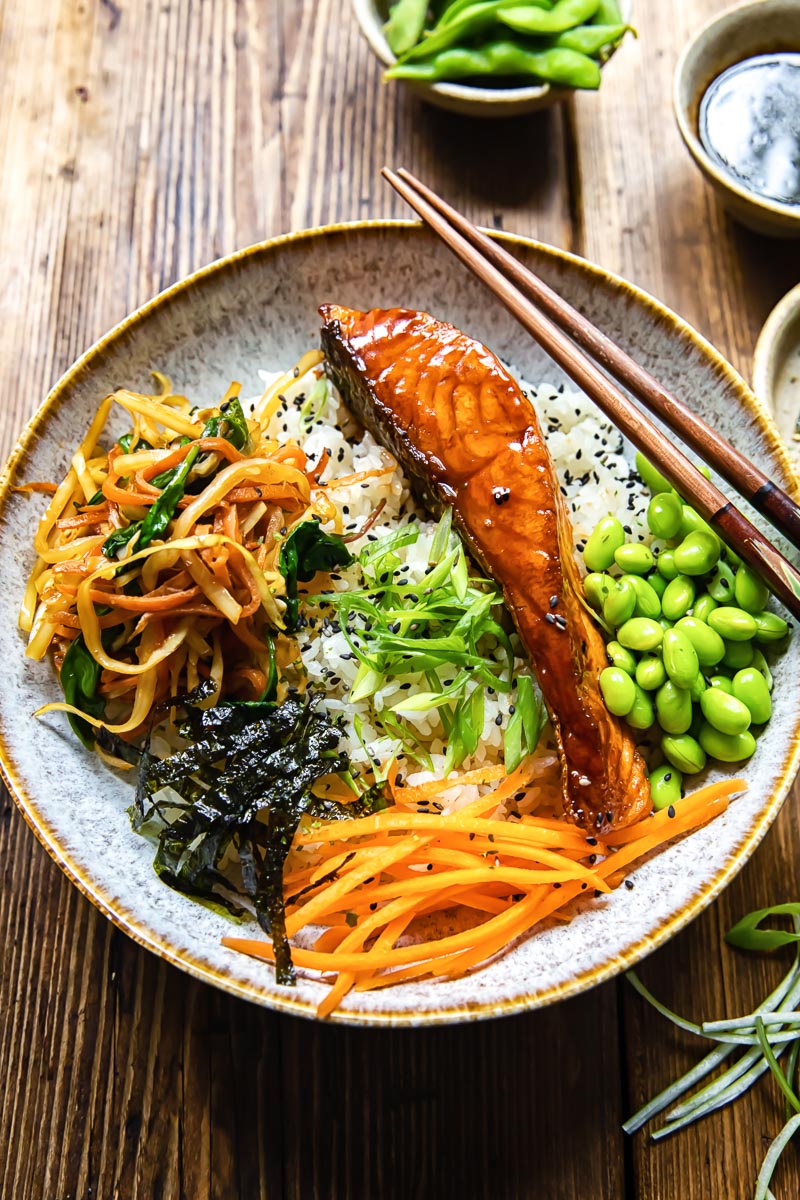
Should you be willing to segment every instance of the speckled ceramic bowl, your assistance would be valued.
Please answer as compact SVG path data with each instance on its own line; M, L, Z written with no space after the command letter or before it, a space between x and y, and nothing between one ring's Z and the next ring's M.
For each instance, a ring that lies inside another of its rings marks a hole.
M27 661L15 618L32 557L31 540L44 500L11 492L13 482L61 477L103 394L121 384L145 390L152 367L167 370L180 390L199 398L219 396L232 378L242 381L246 393L259 391L258 369L284 367L318 341L317 304L330 300L357 307L400 305L424 308L451 320L513 362L531 382L560 381L560 372L434 237L414 224L373 222L300 233L256 246L202 270L142 307L87 352L62 378L23 434L0 485L0 652L4 666L0 719L3 770L19 806L48 851L99 909L139 942L201 979L256 1002L294 1013L312 1016L325 986L304 976L293 990L276 987L270 967L222 948L219 938L231 928L223 919L159 883L152 869L152 847L131 832L125 812L131 789L76 743L60 714L36 721L31 712L60 693L50 666ZM586 989L631 965L682 927L719 893L757 845L781 805L800 759L800 635L775 670L777 710L745 772L752 786L720 819L637 867L634 888L584 902L571 923L543 927L483 970L455 981L423 982L348 997L333 1019L360 1024L409 1025L454 1022L537 1007ZM692 329L644 292L590 264L552 248L509 237L504 240L553 285L678 393L689 396L703 416L784 486L793 486L785 451L765 411L733 369Z
M754 351L753 376L754 390L772 412L775 421L787 445L789 455L796 467L800 467L800 441L794 440L800 429L800 283L783 297L770 314L761 331Z
M543 84L509 88L483 87L454 82L426 83L398 80L425 102L440 108L463 115L493 118L509 117L528 113L551 106L574 94L574 89ZM352 8L363 34L377 58L387 67L393 65L396 59L385 39L383 29L389 5L378 0L352 0ZM625 22L631 20L632 0L621 0L620 6Z
M701 27L686 46L677 64L674 77L673 106L680 133L694 160L733 217L756 232L778 237L800 238L800 207L771 200L740 185L734 177L719 166L707 153L699 137L698 122L700 104L708 86L728 67L757 55L785 51L800 51L800 3L796 0L749 0L717 15Z

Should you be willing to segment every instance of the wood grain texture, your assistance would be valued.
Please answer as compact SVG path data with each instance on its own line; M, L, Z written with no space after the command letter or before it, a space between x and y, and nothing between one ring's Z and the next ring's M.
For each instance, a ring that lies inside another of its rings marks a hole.
M341 0L0 0L0 374L3 402L0 445L7 452L23 422L70 361L123 314L193 268L239 246L291 228L368 215L404 215L402 203L378 178L383 162L410 167L475 219L563 245L630 276L680 310L747 373L755 335L767 311L798 275L791 252L735 228L717 206L680 145L670 112L671 75L679 48L692 28L724 4L716 0L639 5L640 35L610 63L602 92L528 119L485 125L424 109L396 86L387 86ZM766 1080L739 1106L657 1146L621 1135L622 1117L695 1059L689 1037L676 1034L621 982L549 1011L477 1026L399 1033L342 1030L270 1014L196 984L118 934L65 880L4 796L0 810L0 1080L0 1196L23 1200L228 1200L435 1196L521 1200L691 1200L747 1197L765 1146L783 1120L774 1089ZM642 967L642 976L669 1004L693 1017L745 1011L769 989L782 966L722 948L720 933L753 905L798 897L796 804L790 802L753 860L711 910ZM797 1161L787 1154L777 1195L800 1195Z

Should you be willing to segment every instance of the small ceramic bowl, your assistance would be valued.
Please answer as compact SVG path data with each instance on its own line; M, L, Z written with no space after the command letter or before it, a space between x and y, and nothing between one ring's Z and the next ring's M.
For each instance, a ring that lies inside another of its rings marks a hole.
M757 232L777 237L800 237L800 207L771 200L744 188L714 162L701 143L698 131L698 117L701 100L708 86L727 68L753 56L784 51L800 51L800 3L796 0L752 0L748 3L727 10L704 25L685 48L677 64L674 81L673 104L680 133L695 161L726 207L737 220Z
M574 89L543 84L511 88L478 87L460 83L443 82L432 84L410 81L404 81L413 93L434 106L464 115L497 118L519 115L545 108L562 101L574 93ZM388 5L377 0L352 0L352 8L361 30L377 58L388 68L397 61L385 39L383 31ZM624 21L630 21L632 0L621 0L620 6Z
M800 429L800 286L799 283L777 305L768 318L759 336L754 355L753 380L754 391L770 409L796 467L800 468L800 441L793 440Z

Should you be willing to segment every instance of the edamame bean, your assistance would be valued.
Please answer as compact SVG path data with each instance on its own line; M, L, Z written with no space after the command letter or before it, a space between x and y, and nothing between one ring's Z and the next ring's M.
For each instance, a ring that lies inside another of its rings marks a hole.
M621 646L618 641L612 640L606 646L606 651L611 665L620 669L632 676L634 675L637 667L637 661L630 651Z
M654 495L648 506L647 513L647 519L648 525L654 536L667 540L676 537L680 529L682 517L682 505L678 496L673 492L665 492Z
M659 623L663 631L673 628L675 623L662 616L659 619Z
M648 576L646 581L656 593L660 601L667 586L667 580L656 570Z
M670 549L666 549L661 551L657 559L657 571L665 580L670 581L676 577L679 573L678 568L675 563L674 554L674 550Z
M603 606L603 618L613 628L620 626L632 617L636 603L636 593L630 582L624 579L617 581L605 600Z
M624 647L632 650L647 651L656 649L661 643L664 632L659 623L653 619L633 617L626 622L617 630L617 639Z
M752 614L758 614L764 609L769 597L769 591L759 577L746 564L742 564L736 571L734 583L734 594L737 605L742 609Z
M635 698L633 706L626 717L628 724L636 730L647 730L654 724L654 711L651 697L640 687L635 684Z
M636 602L633 616L657 619L661 614L661 602L659 596L646 579L636 575L628 575L621 578L627 580L633 588L636 595Z
M607 667L600 673L599 684L606 706L613 715L620 716L626 716L633 707L636 697L635 685L631 676L619 668L613 667Z
M653 807L657 810L667 809L681 800L682 776L679 770L670 764L665 764L650 772L649 780Z
M742 565L742 560L738 554L733 549L726 545L723 546L725 560L734 570Z
M670 483L641 453L637 452L635 461L637 470L640 476L653 495L672 491Z
M755 648L752 663L751 665L761 673L764 677L770 692L772 691L773 685L773 680L770 668L763 654L759 649Z
M688 734L663 736L660 743L662 751L669 762L684 774L697 774L705 768L707 759L706 753L696 739Z
M721 733L734 736L743 733L751 725L751 715L747 706L733 695L720 688L711 688L706 690L700 700L701 711L707 722Z
M601 519L588 539L584 551L584 561L590 572L600 572L607 571L614 562L615 551L625 543L625 532L622 525L617 518L610 515Z
M755 638L758 642L765 643L780 641L788 631L788 623L775 613L762 611L755 616L756 630Z
M708 685L705 678L699 670L698 673L690 686L689 691L693 703L697 703Z
M684 689L690 688L699 672L699 661L697 653L689 638L681 630L672 628L664 633L662 645L663 662L668 675L673 683L679 688Z
M707 586L708 591L712 598L720 604L729 603L734 597L734 575L730 567L724 561L719 561L713 576Z
M662 659L654 655L645 655L639 662L636 668L635 677L637 683L644 691L655 691L665 683L667 678L666 669Z
M684 540L692 533L702 532L714 540L717 550L717 559L721 552L721 542L710 526L693 508L685 504L682 508L682 517L681 526L678 536Z
M586 576L583 582L584 593L591 607L598 611L602 611L604 601L616 585L616 581L609 575L597 572L592 572Z
M699 739L700 744L707 754L712 757L724 762L741 762L752 756L756 747L755 739L749 730L743 732L736 735L723 734L705 721L699 733Z
M733 695L733 689L732 680L724 675L717 674L710 677L709 681L711 688L717 688L730 695Z
M708 625L694 617L682 617L676 624L676 629L680 630L690 641L695 650L701 667L715 666L722 660L725 653L725 644L721 636Z
M720 551L718 539L712 534L701 531L695 531L688 534L674 552L674 560L678 569L682 574L695 576L705 574L714 568L718 560Z
M696 589L694 581L690 576L680 575L668 583L661 601L661 608L664 616L669 620L676 621L687 614L694 604Z
M727 641L738 642L750 641L756 634L757 630L757 620L750 614L741 609L730 606L720 606L709 614L708 625Z
M692 610L692 616L699 620L707 623L709 614L717 607L717 603L711 595L706 592L697 599Z
M655 699L656 716L661 727L666 733L677 735L688 731L692 720L692 700L688 692L668 679L657 691Z
M753 722L757 724L764 724L769 720L772 714L772 704L768 685L764 677L755 666L738 671L732 681L732 694L748 708Z
M614 560L619 568L625 573L640 576L644 575L653 568L655 560L652 552L649 547L640 543L625 543L615 551ZM759 607L763 608L763 604Z
M754 653L752 642L735 642L725 641L725 653L722 660L723 665L733 671L748 667L752 664Z

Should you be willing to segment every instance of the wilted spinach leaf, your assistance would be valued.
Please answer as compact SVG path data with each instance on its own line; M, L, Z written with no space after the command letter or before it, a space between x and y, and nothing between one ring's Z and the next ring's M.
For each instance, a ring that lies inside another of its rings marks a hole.
M326 533L320 527L319 519L315 519L297 524L282 545L279 557L279 569L285 580L286 596L285 622L288 630L296 628L299 612L298 581L308 582L319 571L329 571L338 566L347 566L354 560L340 537Z
M69 647L63 659L60 674L60 680L64 694L67 703L96 718L102 718L105 708L105 701L96 695L101 673L101 667L90 654L82 634L78 634ZM95 736L93 728L89 723L70 713L68 719L73 730L86 747L91 750L94 745Z
M220 407L219 414L209 419L204 428L202 437L222 437L229 441L237 450L244 451L249 439L249 433L245 416L238 398L235 397Z

